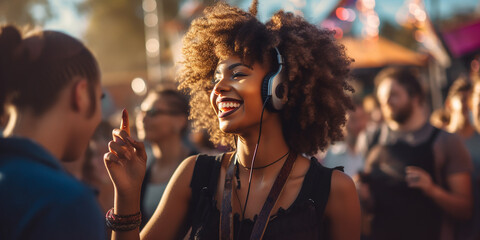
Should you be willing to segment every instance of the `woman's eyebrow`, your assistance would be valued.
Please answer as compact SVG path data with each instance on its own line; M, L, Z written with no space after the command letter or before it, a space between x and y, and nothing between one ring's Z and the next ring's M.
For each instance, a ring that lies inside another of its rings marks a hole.
M228 70L231 70L238 66L244 66L252 70L254 69L250 66L242 63L235 63L231 65L228 67Z

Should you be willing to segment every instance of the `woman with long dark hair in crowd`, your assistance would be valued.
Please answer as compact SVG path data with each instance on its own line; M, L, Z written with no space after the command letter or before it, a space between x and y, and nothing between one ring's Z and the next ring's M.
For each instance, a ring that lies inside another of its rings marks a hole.
M184 40L184 67L180 75L181 87L191 93L191 114L196 128L208 128L212 141L218 144L230 144L234 151L211 157L203 155L190 157L184 160L172 177L155 213L140 234L141 239L170 239L181 238L186 234L192 239L360 239L360 213L358 199L353 181L342 172L321 166L317 161L306 157L326 148L328 143L342 139L342 127L345 123L345 111L353 107L347 92L353 90L348 83L350 59L346 57L343 47L336 43L330 31L320 29L294 14L278 11L265 25L256 18L258 2L254 1L249 12L221 3L206 9L203 17L194 20ZM140 189L145 169L145 156L143 144L133 140L125 130L114 129L114 140L109 143L110 152L105 155L105 161L116 189L115 207L107 215L107 223L114 231L113 239L138 239Z

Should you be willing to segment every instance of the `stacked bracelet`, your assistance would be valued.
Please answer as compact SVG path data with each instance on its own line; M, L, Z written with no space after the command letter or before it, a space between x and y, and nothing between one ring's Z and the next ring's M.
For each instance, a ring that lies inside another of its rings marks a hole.
M106 225L114 231L129 231L135 229L139 227L141 223L141 213L139 212L135 214L127 215L117 215L113 213L114 208L111 208L106 214Z

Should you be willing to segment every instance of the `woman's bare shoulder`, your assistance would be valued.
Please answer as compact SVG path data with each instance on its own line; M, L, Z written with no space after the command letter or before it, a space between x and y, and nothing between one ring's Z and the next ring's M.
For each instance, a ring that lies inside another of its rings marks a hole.
M331 183L331 191L348 192L352 191L356 194L356 191L354 183L350 176L349 176L343 172L338 170L333 170L332 174Z
M326 208L326 215L332 214L336 211L342 211L347 206L351 207L354 205L358 204L358 198L356 188L354 183L352 179L346 174L338 170L333 170L331 180L331 184L329 198Z

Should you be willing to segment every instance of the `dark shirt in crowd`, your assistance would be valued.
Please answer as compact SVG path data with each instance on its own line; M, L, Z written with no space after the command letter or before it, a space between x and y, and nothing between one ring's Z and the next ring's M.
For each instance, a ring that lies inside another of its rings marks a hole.
M22 138L0 138L0 239L5 240L16 239L70 239L87 240L105 239L105 226L101 211L92 189L81 183L63 170L58 160L35 142Z

